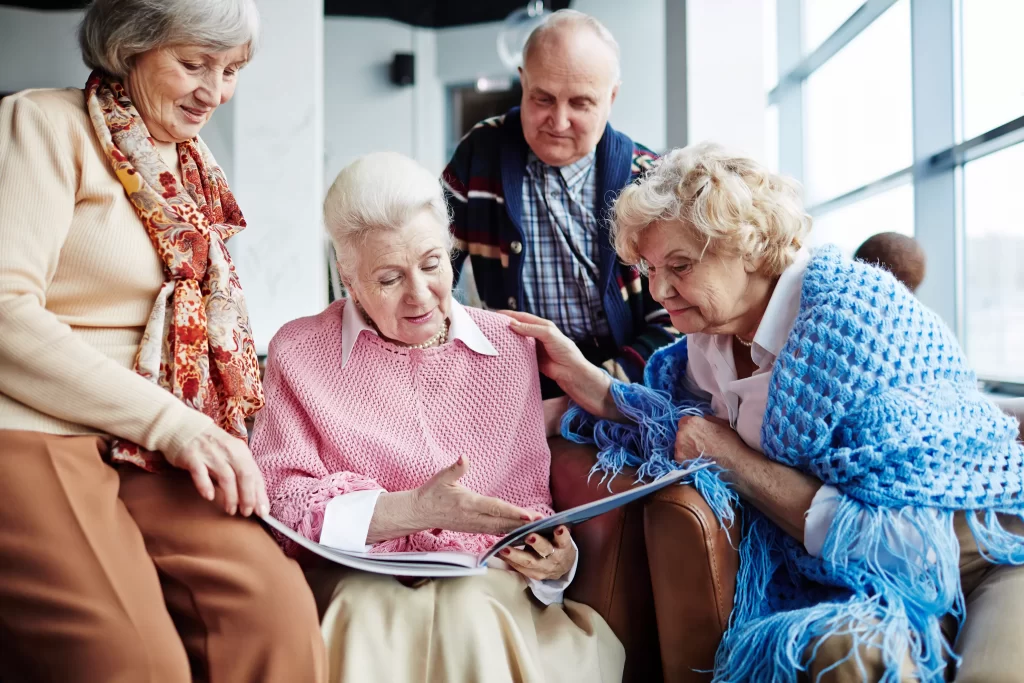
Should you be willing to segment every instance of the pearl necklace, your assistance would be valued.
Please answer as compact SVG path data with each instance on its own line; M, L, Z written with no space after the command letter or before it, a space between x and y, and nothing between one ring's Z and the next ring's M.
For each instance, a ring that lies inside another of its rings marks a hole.
M746 341L737 335L733 336L744 346L749 348L752 347L753 341L749 342Z
M423 343L406 345L406 348L413 349L425 349L442 343L447 339L449 328L449 321L445 319L445 323L439 332L431 338Z
M417 344L402 344L403 348L422 350L442 343L447 340L450 325L450 321L446 319L443 326L438 333L423 343ZM365 322L376 330L379 336L383 338L377 326L361 306L357 303L356 305Z

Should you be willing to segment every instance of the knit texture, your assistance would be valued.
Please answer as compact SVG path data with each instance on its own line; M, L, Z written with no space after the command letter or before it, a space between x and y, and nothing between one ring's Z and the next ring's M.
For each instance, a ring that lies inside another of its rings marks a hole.
M87 113L82 89L26 91L6 97L0 105L0 429L28 430L62 435L103 433L121 437L155 451L175 453L214 421L132 370L144 330L165 278L161 260L100 146ZM176 175L180 169L173 143L156 145L166 164Z
M1018 424L982 395L952 332L886 271L843 258L835 247L825 247L813 256L805 276L798 319L773 369L761 439L765 456L810 474L839 489L843 495L820 558L809 555L803 545L752 509L743 509L744 531L734 613L717 658L715 681L794 681L812 657L807 646L833 634L850 633L856 647L880 648L890 670L884 681L896 681L903 652L909 651L923 681L942 681L948 649L938 623L946 613L964 614L952 517L956 510L985 511L967 518L985 557L996 563L1024 563L1024 539L1005 532L995 513L1024 516L1024 446L1016 440ZM646 387L617 385L612 392L617 402L639 417L602 445L601 465L607 472L642 463L649 471L670 466L678 412L707 410L681 390L686 364L685 342L659 351L646 366ZM609 427L573 408L562 425L577 440L608 439ZM703 480L702 492L721 520L731 521L737 498L718 478ZM897 518L914 525L924 542L923 548L907 542L896 531ZM896 568L879 560L884 557L897 559Z
M459 483L473 490L547 515L552 513L549 485L550 455L545 433L534 342L509 330L507 317L474 309L465 309L499 354L495 357L476 354L458 340L425 350L403 349L367 332L360 335L344 368L341 362L342 311L347 302L341 299L316 316L299 319L284 326L270 343L265 382L267 406L258 414L250 446L265 477L273 515L304 536L318 542L327 503L336 496L354 491L380 488L392 492L414 489L464 454L469 460L469 471ZM376 551L449 550L484 552L498 537L433 529L375 545Z

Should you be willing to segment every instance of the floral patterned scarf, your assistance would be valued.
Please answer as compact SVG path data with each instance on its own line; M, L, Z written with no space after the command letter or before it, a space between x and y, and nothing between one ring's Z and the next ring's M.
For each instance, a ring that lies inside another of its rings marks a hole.
M136 357L134 369L139 374L166 389L190 407L209 415L219 426L240 439L246 439L245 419L262 407L264 399L245 301L225 241L245 227L245 222L223 174L204 143L198 137L176 145L184 188L160 157L146 127L121 83L95 71L86 82L87 109L97 136L104 151L164 265L167 280L159 291ZM129 462L152 471L159 469L163 457L125 440L115 440L109 457L116 462Z

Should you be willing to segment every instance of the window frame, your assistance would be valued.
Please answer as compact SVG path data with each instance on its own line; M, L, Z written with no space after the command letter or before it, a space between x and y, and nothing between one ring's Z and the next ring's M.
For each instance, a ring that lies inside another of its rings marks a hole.
M962 130L962 0L909 0L911 17L911 47L913 164L807 208L811 216L821 216L907 183L913 183L915 235L927 253L929 274L916 295L943 318L963 343L966 337L965 295L966 271L963 171L965 164L1024 141L1024 115L958 144L958 131ZM777 105L779 122L779 171L804 183L804 92L807 78L838 53L899 0L866 0L837 30L812 51L803 54L802 25L803 0L778 0L776 11L778 82L767 94L765 106ZM1024 386L995 377L981 377L987 383L1024 396ZM939 277L938 273L950 273L952 277Z

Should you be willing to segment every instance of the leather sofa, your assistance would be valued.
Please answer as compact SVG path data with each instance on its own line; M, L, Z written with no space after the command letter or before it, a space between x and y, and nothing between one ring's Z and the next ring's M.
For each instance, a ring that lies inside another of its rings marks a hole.
M715 652L731 613L738 564L737 539L730 543L729 531L719 525L708 505L691 486L671 486L651 496L578 525L572 532L581 554L576 577L566 597L591 606L605 618L626 649L625 682L693 683L710 680ZM611 480L611 492L598 475L588 476L595 461L595 449L556 438L550 441L552 456L551 486L556 510L573 507L628 488L634 480L629 471Z

